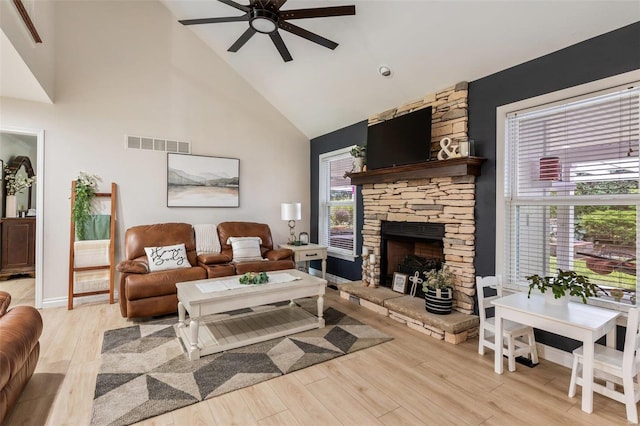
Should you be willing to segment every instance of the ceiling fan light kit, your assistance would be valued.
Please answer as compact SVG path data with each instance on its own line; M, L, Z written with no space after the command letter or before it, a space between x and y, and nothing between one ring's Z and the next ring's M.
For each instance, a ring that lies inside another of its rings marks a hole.
M274 13L268 10L253 9L250 14L251 16L249 23L252 28L257 31L264 34L268 34L273 32L277 30L278 24L278 16Z
M280 8L285 4L286 0L250 0L250 4L246 6L231 0L217 0L227 5L244 12L245 15L230 17L191 19L178 21L184 25L192 25L216 23L248 21L249 25L247 29L227 51L236 52L256 33L268 34L284 61L288 62L293 59L277 29L286 31L332 50L336 48L339 44L330 40L290 23L286 20L355 15L355 6L337 6L281 11Z

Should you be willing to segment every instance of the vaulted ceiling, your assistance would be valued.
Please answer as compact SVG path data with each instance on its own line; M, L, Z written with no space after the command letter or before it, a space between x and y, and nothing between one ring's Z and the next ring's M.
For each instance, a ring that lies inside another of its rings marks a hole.
M340 0L324 1L288 0L281 10L355 4L356 16L298 19L293 23L340 44L333 51L284 31L279 31L294 60L285 63L267 35L257 33L236 53L226 51L248 27L248 22L219 23L184 27L199 36L307 136L314 137L362 120L369 116L463 81L471 81L549 53L640 20L640 4L636 1L411 1L407 0L363 1ZM243 15L241 11L215 0L180 1L162 0L178 19L206 18ZM392 71L391 77L382 77L378 71L380 65L388 65Z
M312 138L365 119L372 115L463 81L472 81L640 20L640 3L636 0L614 1L519 0L497 1L471 0L432 1L406 0L287 0L282 10L355 4L357 15L296 20L294 24L340 44L333 51L287 32L279 31L293 58L291 62L284 62L270 38L264 34L256 34L236 53L226 51L248 28L247 21L176 27L181 31L192 31L306 135ZM243 15L241 11L217 0L160 0L178 20ZM392 69L390 77L382 77L378 71L382 64ZM14 86L5 84L5 65L3 65L3 89ZM265 3L271 0L250 0ZM249 0L238 0L246 5Z

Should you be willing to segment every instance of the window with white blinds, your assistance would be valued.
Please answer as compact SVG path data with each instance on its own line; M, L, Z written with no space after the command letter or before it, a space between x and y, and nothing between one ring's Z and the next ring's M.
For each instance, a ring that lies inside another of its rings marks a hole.
M535 274L545 275L554 274L557 269L572 270L587 276L607 293L604 297L627 303L635 303L638 269L636 260L638 252L639 172L640 87L636 86L602 92L509 114L506 118L504 200L505 205L504 260L508 282L527 285L526 277Z
M351 171L353 167L353 159L350 154L350 147L321 155L320 157L319 190L319 243L327 246L329 255L350 260L355 256L355 221L356 207L355 186L351 185L350 178L345 177L345 173Z

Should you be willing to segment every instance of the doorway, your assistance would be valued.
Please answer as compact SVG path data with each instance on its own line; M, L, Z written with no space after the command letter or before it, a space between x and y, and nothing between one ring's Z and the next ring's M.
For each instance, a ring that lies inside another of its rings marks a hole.
M8 165L12 176L23 178L35 174L35 181L30 188L17 192L14 198L7 204L7 190L4 169L2 175L3 179L0 189L0 211L3 219L0 225L5 228L1 242L5 245L0 252L0 256L5 256L1 268L6 269L3 277L17 277L23 285L33 286L33 289L21 289L20 294L33 294L33 305L40 310L42 306L43 282L43 221L44 131L0 127L0 159L3 169ZM15 288L15 280L11 278L12 284L3 285L4 281L0 281L0 287ZM22 277L33 276L35 272L35 279L25 279ZM15 265L11 264L12 261L17 261ZM10 246L17 243L16 247Z

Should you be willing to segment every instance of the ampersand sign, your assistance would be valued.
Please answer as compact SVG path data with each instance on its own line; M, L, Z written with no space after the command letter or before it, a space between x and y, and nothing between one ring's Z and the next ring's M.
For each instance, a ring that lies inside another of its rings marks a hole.
M420 274L417 270L414 275L414 276L409 277L409 281L412 282L412 286L410 292L411 296L415 296L417 289L417 285L421 284L423 283L423 279L419 277Z
M443 160L451 158L456 158L462 156L458 151L458 147L456 146L451 149L449 149L451 145L452 141L450 138L446 137L441 139L440 143L441 149L437 155L438 160Z

